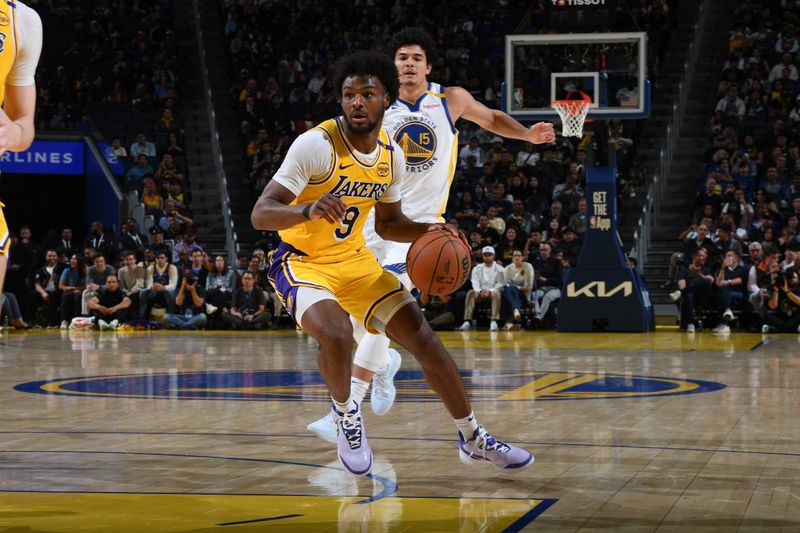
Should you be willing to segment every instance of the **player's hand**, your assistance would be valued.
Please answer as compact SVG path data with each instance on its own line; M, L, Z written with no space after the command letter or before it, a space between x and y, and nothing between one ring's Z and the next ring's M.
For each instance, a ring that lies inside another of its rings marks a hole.
M23 130L21 126L10 119L6 113L0 108L0 155L1 155L15 146L20 146L23 134Z
M530 129L528 135L528 140L535 144L543 144L555 141L555 131L552 123L546 122L540 122L533 125Z
M428 231L444 231L450 234L454 237L459 238L468 249L472 249L467 239L466 235L464 231L450 224L432 224L428 226Z
M309 214L311 220L318 220L323 218L332 223L336 224L340 222L344 219L345 212L347 207L341 199L329 193L326 193L314 202L311 207Z

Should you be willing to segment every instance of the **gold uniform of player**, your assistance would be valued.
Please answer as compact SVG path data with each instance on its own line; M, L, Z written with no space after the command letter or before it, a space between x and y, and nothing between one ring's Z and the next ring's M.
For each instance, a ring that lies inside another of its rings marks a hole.
M3 103L5 94L5 81L16 59L17 39L17 27L16 10L13 6L13 2L0 2L0 26L2 26L2 32L5 36L0 49L0 107ZM4 204L0 201L0 254L7 254L10 247L10 237L8 227L2 211Z
M378 331L370 323L377 308L382 307L382 317L391 317L397 310L408 302L406 292L396 277L383 269L365 245L363 230L369 212L391 184L394 177L394 155L388 135L381 129L379 139L379 155L371 165L360 159L345 136L339 118L325 121L315 128L322 131L332 146L330 170L327 175L310 180L291 205L311 204L327 192L342 199L347 207L343 222L339 224L332 224L324 218L304 223L278 232L283 242L270 255L269 278L284 305L294 318L297 289L303 287L323 290L332 294L346 312L372 332Z

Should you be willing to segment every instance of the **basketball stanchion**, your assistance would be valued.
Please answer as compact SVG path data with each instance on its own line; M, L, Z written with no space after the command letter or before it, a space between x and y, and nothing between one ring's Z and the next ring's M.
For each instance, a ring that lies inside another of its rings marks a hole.
M654 330L654 314L647 287L638 271L630 265L623 252L617 226L616 164L613 147L609 147L609 167L592 167L587 169L585 195L589 208L583 244L576 266L568 271L564 278L561 297L558 308L557 327L559 331L616 331L639 332Z

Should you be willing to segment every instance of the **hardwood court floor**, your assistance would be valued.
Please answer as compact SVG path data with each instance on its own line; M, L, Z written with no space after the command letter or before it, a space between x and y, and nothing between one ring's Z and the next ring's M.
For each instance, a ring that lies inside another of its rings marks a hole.
M291 330L259 334L43 332L0 336L0 531L29 532L394 531L800 531L800 336L738 334L723 336L666 331L651 334L451 333L441 335L462 369L480 421L495 435L530 448L537 458L531 468L514 474L459 463L455 427L426 384L412 358L405 356L398 378L398 400L390 414L378 418L365 404L366 428L377 460L371 478L354 478L340 469L333 446L306 433L305 425L327 412L326 393L316 370L314 341Z

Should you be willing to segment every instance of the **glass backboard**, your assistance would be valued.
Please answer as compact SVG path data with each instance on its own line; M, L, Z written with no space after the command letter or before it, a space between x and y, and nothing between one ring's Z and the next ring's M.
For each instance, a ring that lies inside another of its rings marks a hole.
M646 118L649 114L650 95L646 72L646 34L642 32L620 33L506 35L506 75L502 97L503 110L520 120L547 120L558 116L550 105L553 100L590 98L592 102L588 114L589 118Z

